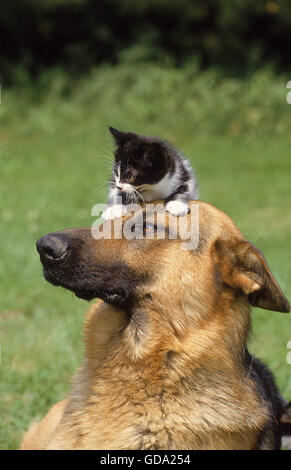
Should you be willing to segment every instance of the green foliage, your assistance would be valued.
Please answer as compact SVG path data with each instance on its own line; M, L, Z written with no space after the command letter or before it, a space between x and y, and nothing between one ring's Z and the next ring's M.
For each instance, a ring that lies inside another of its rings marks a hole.
M61 72L40 76L33 88L25 75L19 77L19 88L3 89L0 110L0 226L2 234L0 248L0 337L1 353L0 376L0 448L16 448L23 432L34 418L41 418L49 407L68 391L69 377L82 361L82 339L81 328L87 304L66 290L49 285L42 277L40 262L34 245L37 238L47 233L71 227L92 225L91 209L94 204L105 201L113 149L107 126L112 125L122 129L161 136L171 141L188 156L196 169L200 184L201 197L223 210L232 217L247 238L263 251L277 280L290 300L291 261L289 256L291 223L290 218L290 150L291 140L289 128L291 108L286 102L286 78L273 76L269 70L259 71L250 79L226 78L214 71L199 74L195 65L179 69L130 62L116 67L103 66L81 80L69 79ZM290 366L286 363L287 343L291 338L289 315L255 309L253 313L254 335L250 348L272 368L284 397L291 399Z
M169 136L178 129L183 133L200 134L216 133L231 136L242 135L250 139L257 136L263 137L267 134L275 137L287 133L289 128L290 108L286 102L287 90L287 76L274 76L271 70L266 68L253 74L251 79L243 79L232 77L226 77L214 70L209 70L199 74L197 65L190 63L182 69L154 64L142 63L137 66L129 60L117 67L103 66L93 70L84 78L77 80L66 75L61 71L52 71L48 74L42 74L32 86L26 74L20 76L18 86L11 91L2 89L3 101L0 110L1 128L4 129L10 125L10 119L18 123L21 130L46 130L53 133L68 120L75 120L74 110L79 107L80 116L76 123L78 127L83 112L102 110L102 122L112 123L124 128L124 114L128 116L128 126L142 132L146 123L154 134L158 123L163 122ZM35 112L43 114L39 120L35 120ZM96 119L96 128L100 121ZM112 109L116 110L112 116ZM19 97L16 101L15 94Z
M185 0L100 0L96 2L88 0L2 0L0 8L0 30L1 52L0 64L2 81L13 82L19 64L35 77L42 69L54 66L61 66L72 73L87 71L93 66L102 62L115 62L128 54L144 60L155 60L163 62L169 58L177 65L195 59L203 69L208 66L220 66L241 75L268 62L283 70L290 69L289 51L290 45L291 10L288 0L263 0L253 1L205 0L201 1Z

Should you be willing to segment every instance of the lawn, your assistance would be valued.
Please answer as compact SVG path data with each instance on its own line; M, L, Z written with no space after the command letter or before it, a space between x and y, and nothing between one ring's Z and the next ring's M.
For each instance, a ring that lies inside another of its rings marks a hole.
M190 68L182 70L152 66L126 64L93 71L90 76L75 81L57 72L41 79L32 86L25 82L10 90L2 90L2 103L0 107L0 221L1 233L0 256L0 336L1 354L0 377L0 449L17 449L22 434L32 419L41 417L53 403L60 399L68 390L70 376L82 360L82 323L88 304L64 289L53 287L44 281L35 243L42 234L71 227L86 226L92 224L91 209L93 205L106 199L106 182L110 174L110 160L113 149L107 127L111 125L122 129L161 136L169 140L188 156L196 170L200 185L201 198L220 208L233 218L246 237L261 249L286 296L291 300L291 260L289 255L291 222L290 207L291 136L289 132L291 109L286 102L286 77L275 77L267 69L246 80L224 77L212 71L200 74ZM287 362L287 343L291 338L291 317L280 313L253 309L253 335L250 348L270 366L285 397L291 399L291 366Z

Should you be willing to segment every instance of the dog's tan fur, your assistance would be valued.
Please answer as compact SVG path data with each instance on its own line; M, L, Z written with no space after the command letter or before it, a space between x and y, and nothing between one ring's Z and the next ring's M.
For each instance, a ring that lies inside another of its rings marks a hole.
M86 248L97 263L106 262L107 258L114 257L127 266L133 267L141 276L149 276L149 282L136 287L137 305L130 314L101 301L94 303L87 314L84 334L86 347L83 365L76 374L69 397L53 407L44 419L27 432L21 445L21 449L255 449L269 418L269 409L250 378L242 359L250 326L250 303L270 309L288 311L288 304L261 254L245 240L230 218L209 204L199 202L200 216L200 245L196 251L182 250L180 240L93 240L89 230L81 229Z

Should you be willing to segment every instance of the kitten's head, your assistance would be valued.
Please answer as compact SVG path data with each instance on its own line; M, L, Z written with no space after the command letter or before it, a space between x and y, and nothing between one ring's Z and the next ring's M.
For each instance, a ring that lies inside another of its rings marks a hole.
M172 172L174 169L173 149L166 143L156 138L143 136L130 132L122 132L109 126L109 129L114 138L116 146L114 166L114 175L116 187L122 191L126 192L130 192L134 189L138 190L142 190L144 185L151 185L159 182L168 172Z

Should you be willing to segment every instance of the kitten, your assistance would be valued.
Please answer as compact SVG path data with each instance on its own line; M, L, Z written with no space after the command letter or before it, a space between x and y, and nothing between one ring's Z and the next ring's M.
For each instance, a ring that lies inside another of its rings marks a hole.
M102 215L104 220L114 219L126 213L126 206L140 200L146 202L162 199L166 201L166 210L174 215L185 215L189 210L188 202L198 197L197 181L188 161L181 153L168 143L157 138L141 136L131 132L124 132L108 127L114 138L116 146L113 174L107 207ZM122 203L117 203L117 197Z

